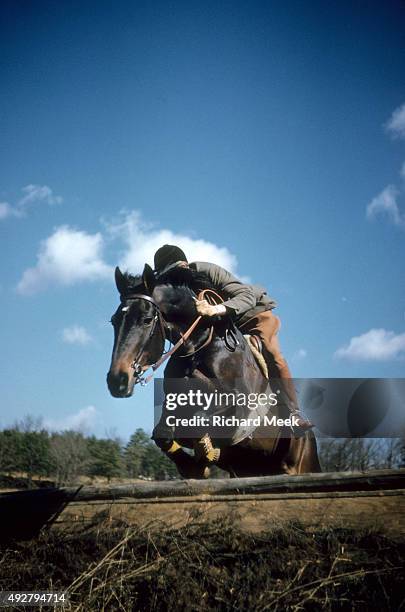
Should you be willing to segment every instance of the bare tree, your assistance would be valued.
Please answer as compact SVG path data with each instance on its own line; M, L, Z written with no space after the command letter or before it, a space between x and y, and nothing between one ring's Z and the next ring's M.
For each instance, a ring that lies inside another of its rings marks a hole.
M55 475L55 480L58 485L73 483L77 480L79 476L85 473L90 463L90 456L86 440L82 434L74 431L66 431L62 433L53 434L50 440L51 450L51 455L53 460Z
M344 438L338 439L321 439L319 442L319 451L321 464L323 471L348 471L389 468L394 468L399 467L400 463L402 441L397 438L388 439Z
M36 417L32 415L27 414L20 420L15 423L12 429L25 433L32 432L39 432L45 430L43 423L43 418L40 416Z

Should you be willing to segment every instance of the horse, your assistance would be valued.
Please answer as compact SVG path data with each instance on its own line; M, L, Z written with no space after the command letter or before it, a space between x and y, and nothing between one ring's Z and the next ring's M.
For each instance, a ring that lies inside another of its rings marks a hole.
M164 390L166 395L176 381L188 380L209 389L212 381L221 381L222 390L233 390L246 395L250 393L259 394L269 389L269 381L258 364L246 339L226 316L213 322L197 316L195 300L200 291L210 289L208 277L188 268L177 268L156 279L152 269L146 264L142 276L132 276L115 268L115 279L121 302L111 321L114 328L114 342L110 368L107 377L108 390L115 397L131 397L136 384L144 382L144 373L152 366L155 370L169 355L162 356L166 339L177 340L164 373ZM291 427L282 424L271 427L271 435L267 425L261 424L240 440L216 439L214 444L222 449L216 465L233 477L285 474L298 474L321 471L315 436L311 430L298 437ZM176 437L176 430L166 426L163 417L168 414L163 405L162 419L156 426L152 436L156 443L176 465L179 472L183 477L206 478L209 474L209 467L195 460L184 448L193 449L196 440L189 437ZM286 405L280 402L272 409L272 415L286 419L289 415Z

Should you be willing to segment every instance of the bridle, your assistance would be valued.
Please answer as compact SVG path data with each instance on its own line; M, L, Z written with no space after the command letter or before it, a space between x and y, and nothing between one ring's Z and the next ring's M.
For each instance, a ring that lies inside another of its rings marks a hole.
M153 336L157 325L159 323L160 330L163 340L164 340L166 336L163 317L158 305L152 297L145 294L133 294L125 296L125 304L129 301L139 300L140 299L149 302L154 308L153 324L152 325L148 336L145 340L138 352L136 357L131 364L131 366L134 370L135 380L135 384L139 383L142 385L146 384L145 379L141 376L145 369L140 363L141 358L147 345Z
M140 299L144 300L152 304L155 310L154 319L150 332L131 365L134 370L135 380L135 384L146 385L154 377L154 372L166 362L189 338L203 317L200 314L176 343L172 347L159 358L157 362L145 369L140 363L144 351L148 343L152 338L158 323L159 323L161 333L163 338L166 339L165 326L163 316L157 303L152 297L145 294L132 294L125 297L125 302ZM204 289L198 295L198 300L202 300L208 297L210 302L217 304L223 302L221 296L211 289ZM210 344L213 337L214 326L211 324L207 340L199 347L192 352L181 357L188 357L192 356ZM146 377L142 374L150 367L153 371Z

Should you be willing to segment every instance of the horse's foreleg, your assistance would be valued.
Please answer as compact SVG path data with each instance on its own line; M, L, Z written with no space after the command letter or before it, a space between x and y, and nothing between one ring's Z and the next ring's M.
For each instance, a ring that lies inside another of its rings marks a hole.
M165 454L176 466L179 473L183 478L204 479L208 478L210 474L210 470L208 466L198 462L181 447L177 442L173 441L170 447L165 450L161 448L161 449ZM158 441L155 441L159 446Z

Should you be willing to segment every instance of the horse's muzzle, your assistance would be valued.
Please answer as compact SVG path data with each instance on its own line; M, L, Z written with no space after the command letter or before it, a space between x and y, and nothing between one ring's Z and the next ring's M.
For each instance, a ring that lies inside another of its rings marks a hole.
M134 376L128 376L128 373L123 371L116 373L109 371L107 375L107 385L110 392L113 397L120 398L124 398L129 397L132 395L134 387Z

